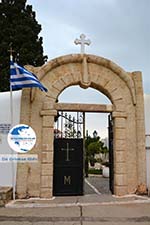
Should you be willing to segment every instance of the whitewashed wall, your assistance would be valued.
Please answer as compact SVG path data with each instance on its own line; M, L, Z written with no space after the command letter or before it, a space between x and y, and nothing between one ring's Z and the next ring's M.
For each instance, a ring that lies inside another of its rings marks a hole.
M150 195L150 95L145 95L144 98L145 102L144 100L145 104L145 119L146 135L146 153L147 169L147 185L149 192Z
M9 127L11 123L10 110L10 92L4 92L0 93L0 154L13 154L13 150L11 150L7 142L7 130ZM11 162L5 163L0 162L0 186L12 186L12 169L13 167ZM20 117L20 107L21 97L22 91L13 91L13 125L15 125L19 123ZM14 171L16 174L16 164L14 164Z

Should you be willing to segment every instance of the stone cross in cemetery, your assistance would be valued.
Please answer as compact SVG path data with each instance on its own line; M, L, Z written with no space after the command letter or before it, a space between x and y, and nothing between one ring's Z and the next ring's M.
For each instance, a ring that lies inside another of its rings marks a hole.
M85 52L85 45L90 45L91 43L92 42L88 39L86 40L85 38L87 37L83 34L81 34L80 37L80 39L75 39L74 43L77 45L80 44L81 46L81 54L84 54Z

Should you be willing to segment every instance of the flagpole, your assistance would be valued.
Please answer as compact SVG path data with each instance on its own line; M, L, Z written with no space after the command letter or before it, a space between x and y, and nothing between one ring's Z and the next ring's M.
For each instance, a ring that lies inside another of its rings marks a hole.
M13 125L13 101L12 90L11 81L10 83L10 106L11 120L11 128ZM10 61L13 61L13 57L11 52L10 57Z
M12 90L11 81L10 82L10 110L11 124L11 129L13 126L13 94ZM12 161L12 180L13 194L13 200L15 200L15 188L16 190L15 183L15 168L13 160ZM13 54L12 46L9 51L10 53L10 62L13 61L13 57L12 52ZM13 150L12 152L12 156L14 154Z

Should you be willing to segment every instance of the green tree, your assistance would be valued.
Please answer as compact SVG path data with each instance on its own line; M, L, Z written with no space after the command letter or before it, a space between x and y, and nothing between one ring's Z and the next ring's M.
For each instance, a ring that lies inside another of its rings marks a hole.
M94 165L95 161L95 154L101 153L105 155L105 159L108 152L108 149L100 139L100 137L96 135L94 135L95 134L97 134L97 132L93 131L95 132L93 132L93 137L89 136L86 137L85 142L85 149L86 153L85 164L85 173L87 178L88 174L88 164L90 161L91 165Z
M19 64L23 66L24 65L29 64L35 66L41 66L47 60L47 56L43 56L42 37L38 37L41 30L41 27L36 20L36 15L34 11L32 11L32 5L26 5L26 0L1 0L0 5L0 63L0 91L9 91L9 53L8 51L11 46L14 51L13 55L15 60L19 60Z
M96 142L91 142L88 146L87 153L88 151L88 155L93 157L94 159L95 154L101 153L100 152L100 142L98 141L94 141Z

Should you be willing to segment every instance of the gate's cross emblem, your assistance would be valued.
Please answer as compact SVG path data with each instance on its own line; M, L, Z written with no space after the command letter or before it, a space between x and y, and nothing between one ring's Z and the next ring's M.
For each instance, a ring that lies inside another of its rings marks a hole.
M74 43L77 45L78 44L82 45L81 46L81 54L84 54L85 52L85 45L90 45L91 43L91 42L88 38L86 41L85 37L87 37L83 34L81 34L80 37L80 39L75 39Z
M69 154L70 151L74 151L74 148L69 148L69 143L67 143L67 147L65 148L61 148L62 151L66 151L66 161L70 161Z

